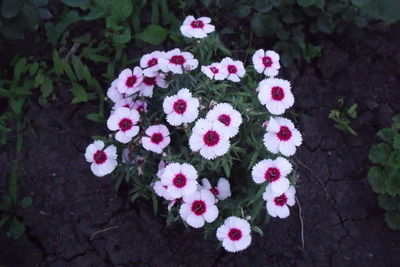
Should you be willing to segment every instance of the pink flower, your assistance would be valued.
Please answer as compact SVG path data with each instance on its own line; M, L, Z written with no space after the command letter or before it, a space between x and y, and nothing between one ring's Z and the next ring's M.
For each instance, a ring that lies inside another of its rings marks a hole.
M147 102L142 100L136 100L132 103L131 108L136 110L140 113L147 113Z
M129 69L124 69L119 75L116 86L118 91L122 94L132 95L138 91L139 91L138 85L142 82L143 76L143 75L142 71L140 67L135 67L133 70Z
M170 139L169 135L170 133L168 129L165 125L151 125L145 132L146 136L143 136L141 140L142 140L142 144L143 146L146 150L154 152L160 154L162 153L164 148L170 143Z
M140 96L151 97L153 96L153 90L155 86L156 85L162 88L166 88L167 84L165 80L165 74L160 73L154 76L148 77L150 76L144 76L142 81L139 87L140 92L139 93Z
M253 63L254 67L258 73L264 73L266 76L273 77L277 75L279 71L280 67L280 62L279 64L280 56L276 52L271 50L265 51L262 49L258 49L255 53L252 58Z
M198 65L198 60L194 58L194 57L191 53L187 52L182 52L177 48L167 52L164 56L164 57L159 59L160 69L164 72L168 72L170 71L177 74L182 74L183 70L188 71L195 69Z
M293 206L295 203L295 195L296 191L294 187L290 186L286 191L282 193L278 193L272 190L272 188L268 187L266 189L265 193L263 194L263 198L266 202L266 206L268 214L273 217L285 218L289 216L290 212L288 206Z
M109 119L107 120L107 124L108 128L112 131L117 131L115 138L118 141L122 143L127 143L131 141L133 137L137 135L139 131L139 127L137 126L140 116L136 110L123 107L117 109L114 113L110 115Z
M152 77L156 75L160 69L159 60L161 58L164 56L165 52L161 51L153 51L152 53L143 55L140 61L140 66L143 70L144 75L150 77Z
M225 249L230 252L237 252L246 249L250 244L252 239L250 234L251 232L250 224L245 220L241 218L235 216L231 216L226 219L223 225L218 228L216 234L218 240L222 241L222 244Z
M301 145L302 141L302 137L299 131L295 128L293 123L289 120L285 118L279 117L273 118L271 117L268 123L267 132L264 136L264 139L263 139L265 147L272 153L276 153L280 152L285 156L292 156L296 151L296 147Z
M208 77L211 79L219 80L223 80L227 78L229 74L228 73L227 69L222 67L223 66L219 63L212 63L211 65L207 66L203 66L201 67L201 71Z
M277 193L281 193L285 192L288 188L290 184L289 180L285 177L292 171L292 166L290 162L286 159L282 157L278 157L278 158L274 160L270 159L266 159L259 162L253 166L252 171L252 177L255 183L260 184L268 181L270 188Z
M182 34L187 37L190 38L202 38L206 37L208 33L215 31L215 27L214 26L210 24L211 20L209 17L201 17L197 19L196 19L192 16L187 16L182 25L180 28Z
M232 81L235 82L239 82L241 77L242 78L245 74L245 69L242 62L238 60L236 61L232 60L230 57L225 57L221 62L222 68L224 68L227 72L228 74L227 79Z
M215 199L213 194L208 190L201 190L189 195L183 196L183 203L180 208L179 213L182 219L186 221L189 225L195 228L199 228L204 226L205 222L212 223L218 216L219 212L217 207L215 204Z
M100 177L106 175L110 173L115 169L117 165L117 160L116 162L117 156L116 148L113 144L104 149L104 141L95 141L87 147L85 154L85 158L87 162L91 163L91 170L93 174Z

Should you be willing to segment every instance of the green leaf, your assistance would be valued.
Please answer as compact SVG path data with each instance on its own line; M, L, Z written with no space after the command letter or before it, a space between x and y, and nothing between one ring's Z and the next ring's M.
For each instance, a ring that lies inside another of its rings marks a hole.
M14 68L14 75L13 79L16 80L20 80L20 78L21 74L27 70L27 60L24 56L17 61L17 62Z
M155 25L150 25L141 33L136 36L136 38L142 41L149 43L153 45L159 45L166 39L168 32L167 30L162 27Z
M87 115L86 114L86 118L90 120L95 122L102 123L104 122L104 117L97 113L92 113Z
M158 211L158 202L157 197L153 191L151 194L151 196L153 207L153 211L155 216L157 215Z
M400 212L398 211L389 211L385 213L385 219L389 227L395 230L399 230L400 228Z
M18 115L21 113L22 109L22 107L25 101L25 97L19 97L17 98L11 98L9 101L9 103L13 112Z
M126 20L130 15L132 12L133 8L132 4L132 0L114 0L112 1L111 10L111 15L117 21L122 22Z
M317 0L297 0L297 2L300 6L304 7L308 7L316 4L317 2Z
M74 103L87 102L88 100L88 95L85 89L81 85L74 83L72 88L71 89L72 92L75 97L73 98L71 103L76 104Z
M89 7L89 0L62 0L63 3L68 6L73 7L78 7L85 10L86 9Z
M76 11L72 10L70 11L69 11L65 17L56 24L48 23L47 22L45 26L46 34L48 40L52 45L54 47L56 46L59 39L66 29L72 24L80 20L80 16L79 15Z
M270 1L260 0L256 0L253 5L254 9L260 12L265 13L269 12L273 7L272 3Z
M387 193L391 195L392 196L399 195L400 193L400 172L396 169L389 169L386 181L385 180L386 189Z
M118 43L123 44L129 42L131 39L131 31L130 27L126 26L123 31L123 32L119 34L115 34L113 37L113 41L116 43Z
M389 143L392 143L394 139L395 134L396 136L396 131L392 128L382 128L377 134L380 138Z
M358 6L361 7L369 13L389 23L393 23L400 19L400 1L396 0L352 0L353 3Z
M25 225L16 218L14 217L11 223L10 227L9 232L14 239L18 239L25 231Z
M400 149L400 133L397 133L394 138L393 145L394 149Z
M383 171L383 170L376 166L375 166L371 168L368 173L368 179L371 185L374 192L377 193L384 193L386 192L386 188L385 184L386 178L385 174Z
M1 218L0 223L0 228L2 228L9 218L9 214L8 216Z
M83 79L83 71L84 65L80 58L76 56L73 56L72 59L72 65L75 73L79 81Z
M43 98L44 96L45 98L49 96L53 90L53 83L51 79L46 77L43 83L40 88Z
M231 169L228 161L226 160L224 160L222 164L226 177L229 178L230 176Z
M62 68L65 72L69 78L71 82L73 82L77 80L77 79L73 71L71 66L70 66L66 60L62 59L61 58L60 63Z
M27 27L31 31L36 31L39 26L39 15L35 7L31 6L32 5L25 4L23 8L22 12L24 16L24 20Z
M381 143L377 145L371 147L369 151L369 158L372 162L377 164L381 164L385 163L390 153L390 148L387 144L383 143Z
M379 196L378 194L378 202L380 206L381 207L386 210L390 211L393 210L397 210L399 206L400 202L400 198L399 197L395 197L388 195L384 194L380 194Z
M5 18L11 18L16 16L19 12L24 3L24 1L18 0L4 0L2 1L1 10L1 15Z
M252 231L253 231L257 233L261 236L263 236L263 232L262 229L256 226L252 226Z
M392 121L396 123L400 123L400 114L397 115L393 117L392 116Z
M24 197L20 202L20 206L23 208L27 208L31 206L33 201L34 200L30 197Z

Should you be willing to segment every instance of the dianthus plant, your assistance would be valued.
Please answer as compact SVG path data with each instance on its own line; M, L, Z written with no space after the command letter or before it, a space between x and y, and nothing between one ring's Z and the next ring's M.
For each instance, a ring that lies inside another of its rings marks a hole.
M168 224L178 220L193 228L204 228L207 234L212 231L227 251L236 252L247 248L251 242L251 231L262 233L257 224L266 221L271 217L286 218L290 212L289 207L295 205L295 166L290 158L302 141L301 135L291 120L284 117L294 102L290 81L278 77L280 68L279 56L275 51L260 49L253 53L235 54L225 48L215 33L210 18L187 16L181 27L181 32L185 38L186 46L165 51L154 51L142 56L138 65L122 70L108 89L107 95L113 106L106 125L112 133L109 138L100 138L88 146L85 155L95 176L104 176L114 171L118 187L122 182L134 185L131 191L133 201L140 196L152 200L156 212L160 201L166 204L161 211L166 214Z

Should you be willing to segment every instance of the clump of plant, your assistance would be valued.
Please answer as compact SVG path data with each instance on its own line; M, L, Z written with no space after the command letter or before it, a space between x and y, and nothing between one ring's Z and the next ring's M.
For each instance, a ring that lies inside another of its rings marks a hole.
M25 31L34 31L38 29L41 20L51 19L52 15L46 6L49 2L46 0L2 0L0 8L0 34L4 37L10 39L22 39Z
M328 117L336 122L335 125L336 128L346 133L357 135L356 131L351 127L352 120L356 118L357 118L358 114L357 113L357 109L358 105L355 103L351 105L352 106L346 108L344 105L344 99L339 97L338 101L339 105L338 109L332 109Z
M216 230L216 237L227 251L236 252L247 248L251 242L251 231L262 232L256 225L270 217L286 218L290 215L289 206L295 205L295 166L289 157L295 154L297 148L302 142L302 136L289 119L281 117L294 103L290 82L276 77L280 68L279 56L275 51L259 49L252 56L252 66L245 67L242 61L226 56L216 63L213 59L230 52L225 48L214 31L210 18L187 16L179 30L186 38L187 44L184 51L176 48L166 52L156 51L143 55L138 66L123 70L108 89L107 96L113 103L111 114L107 121L107 128L114 132L109 138L99 137L86 148L85 157L90 164L92 172L99 177L115 172L118 187L123 181L133 183L132 202L141 197L152 200L155 212L158 208L157 196L161 197L168 206L167 224L180 219L186 224L194 228L205 228L206 233ZM267 212L260 212L265 206Z
M400 228L400 114L392 118L393 122L390 128L384 128L377 133L383 142L380 143L371 147L369 151L369 159L375 164L369 171L368 178L374 192L378 193L378 202L381 207L386 210L385 215L385 219L390 228L398 230Z

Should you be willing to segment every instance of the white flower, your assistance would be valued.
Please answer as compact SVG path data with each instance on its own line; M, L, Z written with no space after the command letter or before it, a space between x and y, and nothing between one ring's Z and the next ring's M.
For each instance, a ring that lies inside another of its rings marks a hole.
M251 241L251 236L250 234L251 230L250 225L247 221L241 218L234 216L232 216L227 218L224 222L224 224L220 226L217 230L216 235L218 240L222 241L222 244L225 249L230 252L237 252L246 249L250 245Z
M279 194L285 192L288 188L290 184L289 180L285 177L292 171L292 166L290 162L286 159L282 157L278 157L278 158L274 160L270 159L266 159L259 162L253 166L252 171L252 178L256 184L264 183L265 181L269 182L268 186L270 186L273 191Z
M286 109L290 108L294 103L294 97L291 91L291 86L289 81L281 79L275 78L268 78L270 79L265 79L260 82L258 88L259 93L258 94L258 98L261 104L265 105L269 112L275 115L279 115L284 113Z
M131 154L132 154L130 150L127 148L125 148L123 149L121 154L122 158L121 162L124 164L126 164L130 163L131 159Z
M166 52L160 51L153 51L152 53L143 55L140 61L140 66L143 70L144 75L152 77L160 70L159 59L163 57L165 53Z
M221 177L218 181L218 183L216 187L212 187L208 179L206 178L204 178L200 181L202 181L202 188L206 189L213 193L217 199L221 200L225 200L227 198L231 196L231 193L229 181L226 179Z
M184 69L184 71L189 71L194 69L197 68L198 64L198 60L193 58L195 57L191 53L187 52L182 52L177 48L172 50L165 53L164 57L160 58L159 61L160 67L163 72L168 72L170 71L177 74L182 74Z
M236 110L229 104L225 103L221 103L216 105L213 109L209 111L206 117L206 119L210 120L211 121L219 121L224 124L225 128L227 129L229 133L229 137L233 137L237 134L239 130L239 126L240 126L242 122L242 118L240 113Z
M183 123L190 123L194 121L198 116L199 111L198 110L200 105L198 99L193 97L189 90L186 88L182 88L177 94L165 98L163 102L163 110L167 116L167 120L170 125L177 126L181 125Z
M201 17L197 19L196 19L192 16L187 16L180 28L181 33L185 36L189 38L203 38L207 36L207 34L215 31L215 27L214 26L210 24L211 20L209 17Z
M302 142L302 137L299 131L295 128L293 123L289 120L285 118L279 117L273 118L271 117L268 123L267 129L267 133L265 134L263 139L265 147L272 153L276 153L280 152L285 156L292 156L296 151L296 146L300 146Z
M166 166L167 166L167 162L164 160L160 160L159 164L158 165L158 169L157 176L160 180L161 178L161 176L164 171Z
M133 70L129 69L125 69L119 74L116 86L118 91L122 94L124 94L131 95L135 93L139 90L138 86L142 81L143 75L142 71L140 67L135 67Z
M132 97L126 97L128 98L124 98L117 101L112 108L112 114L116 110L122 107L126 107L127 108L132 109L134 105L134 101Z
M113 81L111 85L107 91L107 97L115 103L116 103L120 100L122 100L125 96L125 94L121 94L117 89L117 83L118 79L117 79Z
M263 198L266 202L266 206L268 214L273 217L285 218L289 216L290 212L288 206L293 206L295 203L295 194L296 192L294 187L290 186L285 192L281 193L277 193L272 190L268 186L263 196Z
M168 129L165 125L151 125L144 133L148 136L143 136L141 140L143 146L146 150L155 152L156 153L161 154L164 148L170 143L170 139L169 135L170 133Z
M136 110L140 113L146 113L147 111L147 102L142 100L135 100L130 106L131 108Z
M122 143L127 143L131 141L133 137L137 135L139 131L139 127L137 126L140 116L136 110L123 107L117 109L114 113L110 115L109 119L107 121L107 127L112 131L118 131L115 136L116 140Z
M177 163L169 163L165 168L161 176L161 183L168 187L167 192L171 197L175 198L179 198L188 195L192 194L196 191L197 185L197 177L198 177L196 169L192 165L185 163L181 164Z
M100 177L106 175L110 173L115 169L117 165L117 160L116 162L117 156L116 148L113 144L104 149L104 141L95 141L87 147L85 154L85 158L87 162L91 163L91 170L93 174Z
M195 228L199 228L205 225L205 221L209 223L213 222L218 216L219 212L217 207L215 204L216 201L213 194L208 190L201 190L197 191L190 195L183 196L183 203L180 208L179 213L182 219L186 221L189 225Z
M228 74L227 79L232 81L235 82L239 82L241 77L243 77L245 74L245 69L242 62L238 60L236 61L235 61L228 57L225 57L221 62L222 67Z
M224 124L218 121L210 121L206 119L199 119L193 128L192 134L189 139L189 145L192 151L200 151L201 156L206 159L211 160L223 155L228 152L230 146L229 137L229 133Z
M168 187L164 185L162 185L161 181L156 181L155 183L154 181L153 188L154 190L157 195L164 198L165 199L171 201L175 199L176 198L171 197L167 192L167 189Z
M265 51L262 49L258 49L255 53L252 58L253 63L254 67L258 73L263 73L263 71L266 76L272 77L276 76L278 73L280 68L280 64L279 62L280 56L276 52L271 50Z
M201 71L208 77L211 79L219 80L223 80L227 78L228 74L227 69L222 67L223 66L219 63L213 63L210 65L201 67Z
M166 88L167 86L167 84L165 80L165 74L163 74L161 73L151 77L145 76L144 75L142 82L139 86L139 95L142 96L148 97L152 97L153 93L154 86L156 85L162 88Z

